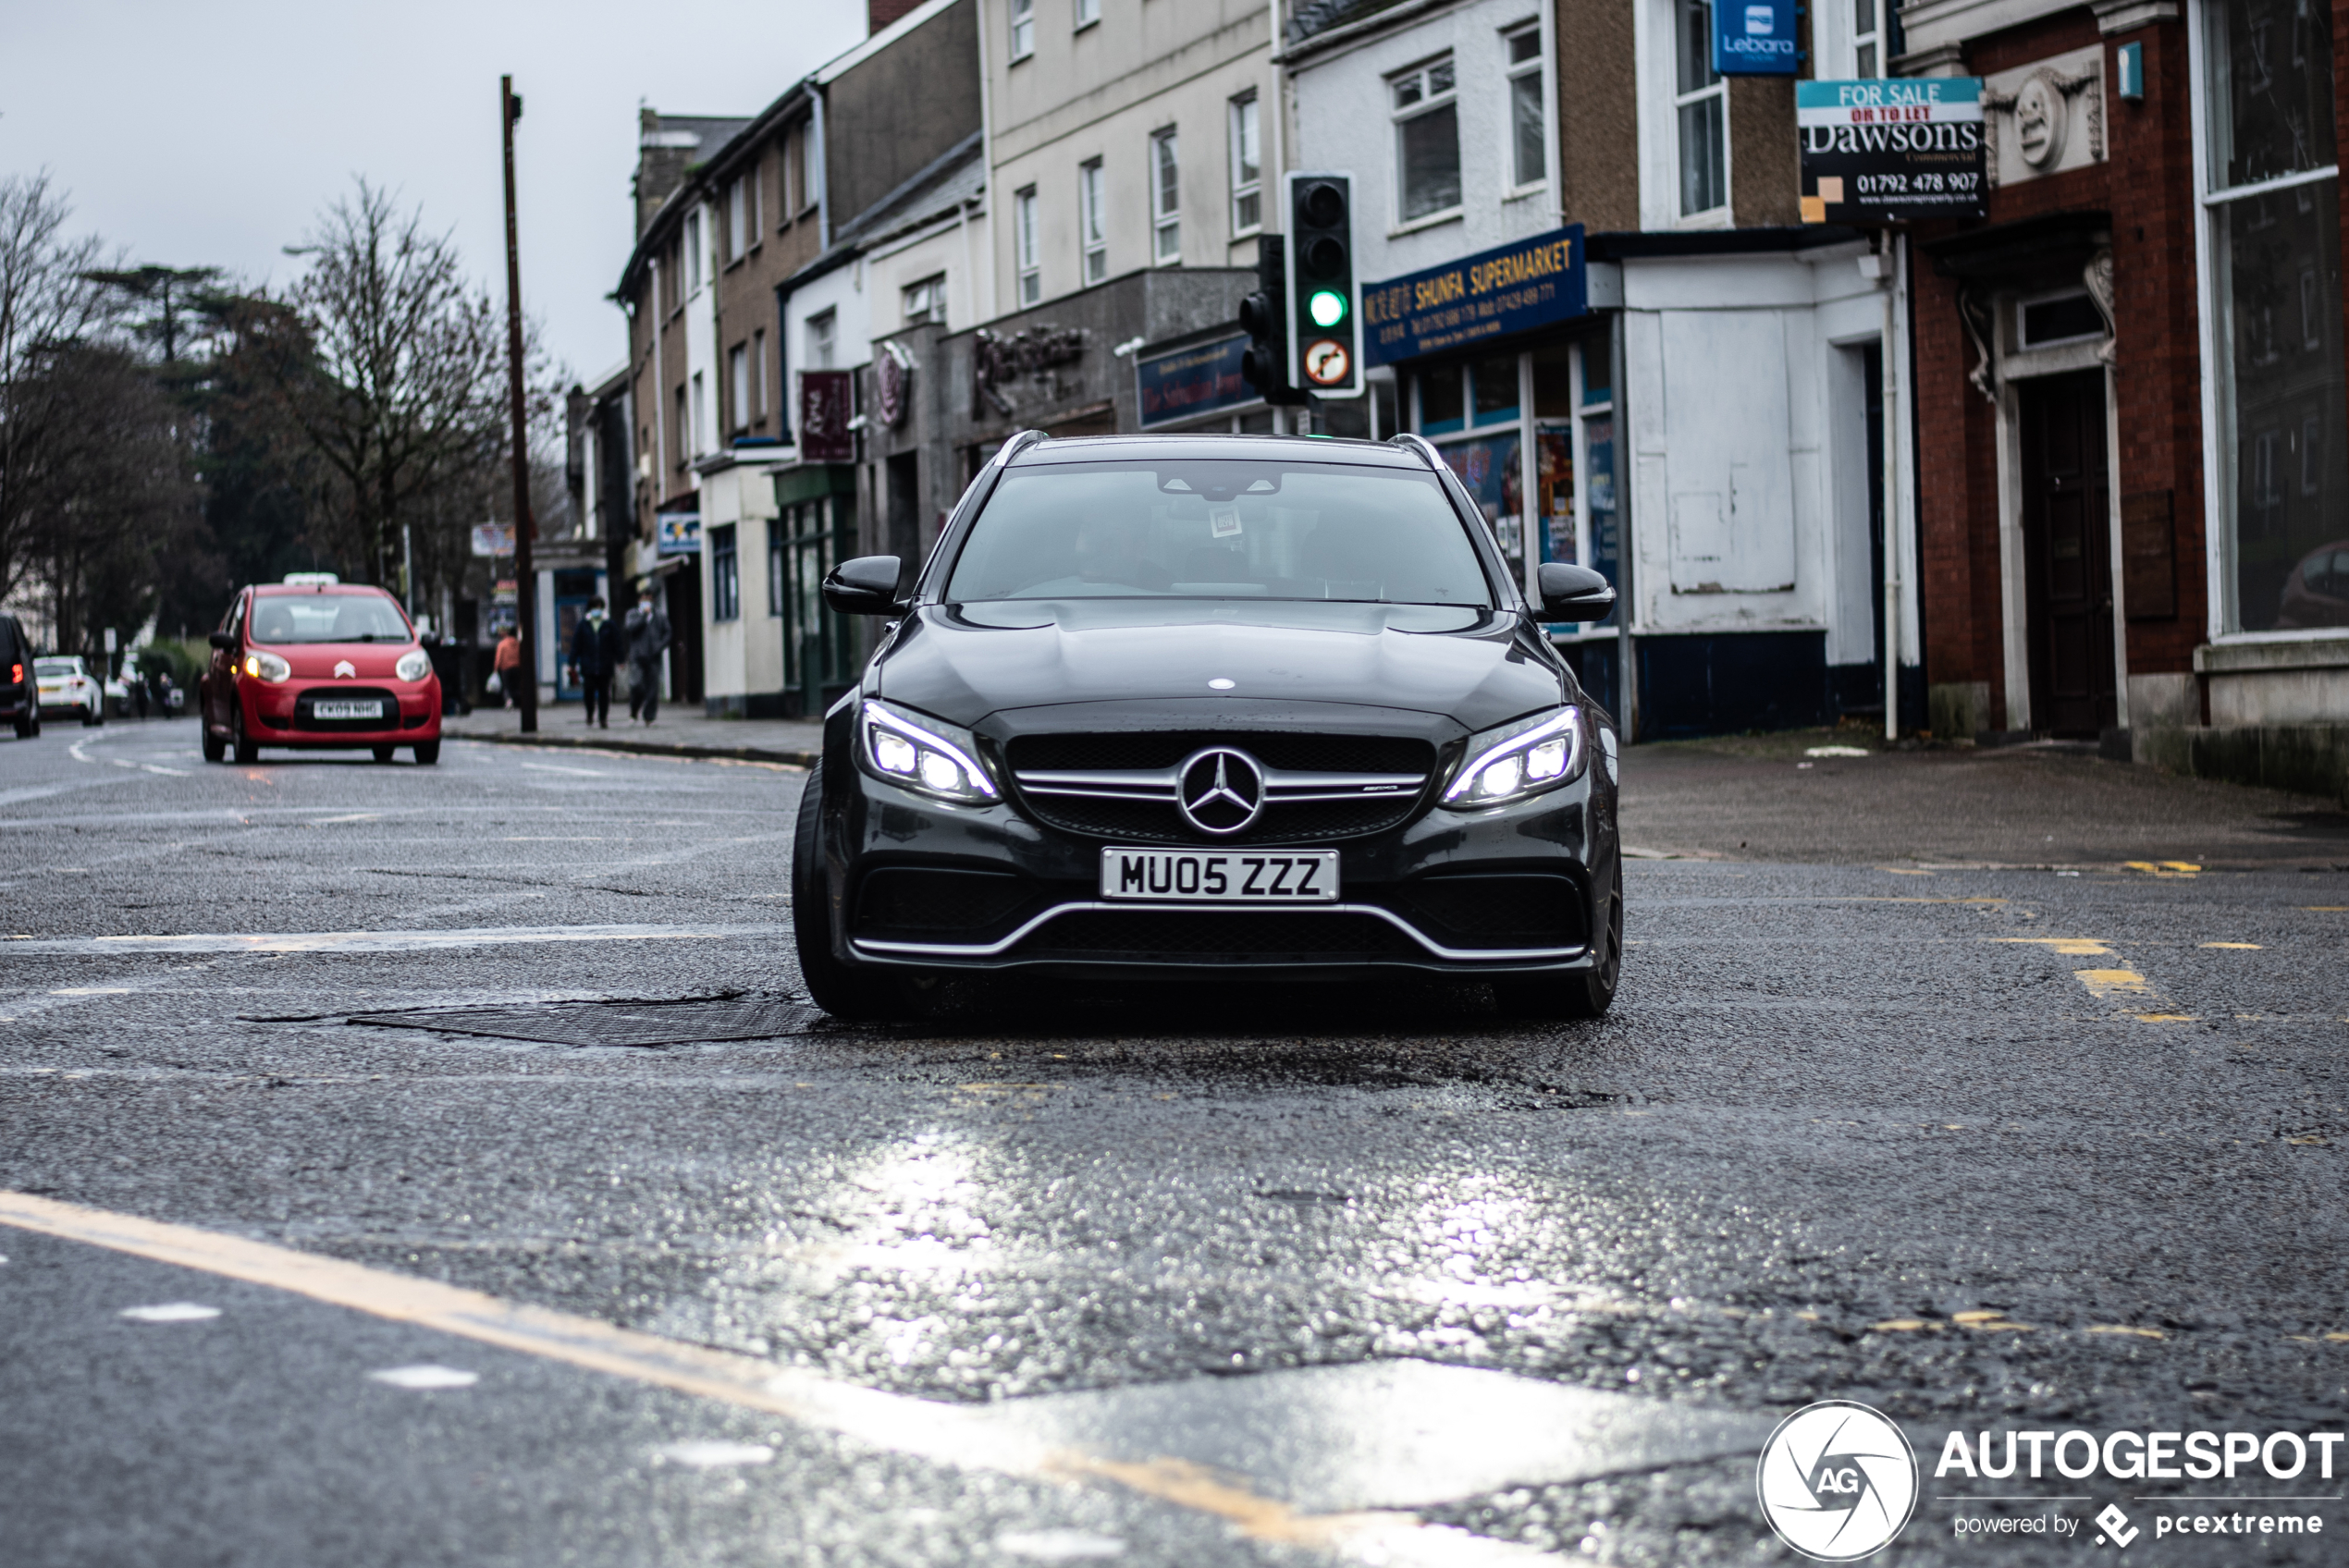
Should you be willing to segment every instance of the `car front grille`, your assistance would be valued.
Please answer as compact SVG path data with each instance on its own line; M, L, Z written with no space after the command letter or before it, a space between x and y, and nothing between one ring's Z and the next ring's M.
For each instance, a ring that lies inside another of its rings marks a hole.
M376 731L400 727L400 710L396 694L383 689L331 687L302 692L297 698L293 721L295 729L326 732ZM320 719L314 709L317 702L352 702L375 701L384 717L357 719Z
M1131 842L1261 844L1310 842L1363 836L1398 827L1420 804L1437 763L1434 746L1410 737L1235 731L1138 731L1132 732L1022 735L1012 739L1005 752L1022 802L1036 817L1052 827L1090 837ZM1211 747L1232 748L1254 759L1261 766L1266 802L1259 818L1241 833L1215 835L1194 829L1176 806L1181 766L1187 758Z
M950 937L976 937L1002 925L1031 900L1033 890L1025 879L1012 873L938 867L884 866L867 874L859 889L852 928L858 936L900 935L933 939Z
M1016 957L1031 960L1056 957L1093 961L1253 963L1362 959L1424 958L1425 950L1400 929L1375 915L1339 911L1076 911L1046 922L1013 949Z

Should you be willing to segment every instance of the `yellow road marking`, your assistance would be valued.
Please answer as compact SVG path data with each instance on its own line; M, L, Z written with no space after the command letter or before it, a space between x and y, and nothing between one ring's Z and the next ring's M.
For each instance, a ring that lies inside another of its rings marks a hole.
M2039 945L2048 947L2060 956L2097 956L2109 954L2112 950L2103 939L2078 937L2004 937L1987 939L2011 945Z
M1230 1521L1241 1533L1263 1539L1306 1543L1377 1562L1412 1558L1422 1546L1437 1556L1464 1537L1449 1528L1423 1525L1409 1513L1374 1513L1309 1515L1182 1461L1160 1459L1135 1465L1044 1444L1005 1428L982 1407L956 1406L837 1383L747 1356L665 1339L464 1289L237 1237L0 1189L0 1224L250 1283L596 1372L771 1414L887 1449L964 1468L1065 1482L1095 1477Z
M2168 1337L2164 1330L2148 1328L2116 1325L2097 1325L2089 1327L2085 1331L2092 1334L2103 1334L2134 1336L2164 1341Z
M2149 997L2151 993L2142 974L2129 969L2085 969L2073 972L2075 975L2087 988L2093 997L2103 999L2118 995Z
M2207 942L2198 945L2201 949L2229 950L2263 950L2261 945L2243 942Z

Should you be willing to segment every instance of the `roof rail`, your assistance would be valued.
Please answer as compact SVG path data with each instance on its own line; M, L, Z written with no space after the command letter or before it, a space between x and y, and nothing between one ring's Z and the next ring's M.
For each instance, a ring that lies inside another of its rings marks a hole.
M991 460L1000 465L1007 465L1021 450L1035 443L1048 438L1047 433L1041 429L1030 427L1015 433L998 448Z
M1437 449L1424 436L1411 433L1401 433L1388 438L1386 444L1396 445L1420 455L1432 470L1440 472L1445 465Z

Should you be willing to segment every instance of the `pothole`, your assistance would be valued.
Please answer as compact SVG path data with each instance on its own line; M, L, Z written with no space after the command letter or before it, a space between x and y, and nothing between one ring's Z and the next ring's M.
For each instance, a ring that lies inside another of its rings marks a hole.
M804 1033L825 1015L810 1003L770 998L683 998L676 1000L547 1003L510 1007L404 1011L351 1015L345 1022L355 1025L424 1029L437 1032L581 1047L646 1047L764 1039Z

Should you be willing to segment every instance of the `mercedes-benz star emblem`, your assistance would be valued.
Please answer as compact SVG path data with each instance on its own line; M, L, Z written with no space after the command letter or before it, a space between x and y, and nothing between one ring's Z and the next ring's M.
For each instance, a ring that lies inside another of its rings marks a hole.
M1221 747L1199 751L1185 762L1178 776L1177 803L1184 819L1202 833L1225 837L1241 832L1257 821L1265 802L1261 766L1245 753Z

